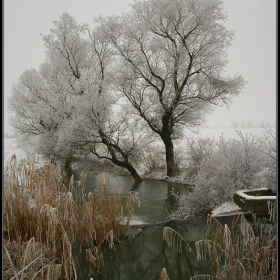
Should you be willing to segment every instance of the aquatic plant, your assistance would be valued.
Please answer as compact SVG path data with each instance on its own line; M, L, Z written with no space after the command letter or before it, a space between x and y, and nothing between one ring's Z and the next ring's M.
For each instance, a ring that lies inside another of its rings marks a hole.
M211 275L198 275L191 277L191 280L231 279L230 280L246 279L248 280L259 279L276 279L277 273L277 240L276 225L271 223L269 227L264 227L262 222L254 220L252 225L246 220L243 214L239 214L234 219L231 231L226 223L223 227L217 219L209 215L207 219L207 227L206 239L195 242L196 254L196 259L198 262L207 260L211 262ZM163 231L163 239L171 246L180 252L183 244L190 248L188 243L182 236L172 229L166 227ZM269 205L271 214L275 222L276 209L276 205L273 206ZM168 279L162 276L158 279ZM165 270L165 277L168 277Z
M21 242L21 240L17 240L11 241L7 239L4 239L4 279L59 279L61 276L61 264L57 263L57 261L52 255L51 248L50 248L42 243L36 242L34 237L26 242Z
M114 193L109 192L109 181L102 181L95 192L86 194L85 189L86 176L82 173L78 181L74 181L73 176L69 179L57 161L55 165L49 162L39 169L33 165L27 165L22 162L18 163L15 154L4 169L4 230L6 239L4 269L5 273L15 279L35 279L40 271L40 279L48 279L50 273L56 274L50 279L78 279L78 258L76 252L81 253L83 248L88 258L89 264L95 272L100 272L103 266L102 247L108 245L110 249L114 250L114 244L121 234L128 235L133 209L133 204L140 201L137 194L122 195L120 189L116 187ZM18 248L18 253L12 253L12 248ZM27 272L29 276L26 278L22 277ZM41 252L40 255L34 254L36 248L36 252ZM33 276L30 271L33 270ZM56 272L53 272L54 267Z

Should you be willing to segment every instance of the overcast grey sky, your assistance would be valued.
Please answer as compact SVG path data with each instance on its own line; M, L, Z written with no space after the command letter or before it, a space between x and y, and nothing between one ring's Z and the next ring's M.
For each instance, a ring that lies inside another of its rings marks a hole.
M235 38L233 45L229 48L228 57L229 62L227 70L229 75L241 74L248 83L238 98L234 98L230 108L216 108L215 112L208 118L206 125L219 127L230 126L235 121L246 124L250 119L256 126L262 122L272 125L276 124L276 4L276 0L224 0L224 6L228 16L228 22L225 23L229 30L235 30ZM38 70L40 65L45 59L45 48L40 34L48 34L53 26L53 21L59 19L62 14L66 12L78 21L91 24L93 19L100 15L121 14L130 10L129 4L135 2L132 0L4 0L4 132L10 132L6 102L11 95L13 83L17 82L24 70L34 68Z

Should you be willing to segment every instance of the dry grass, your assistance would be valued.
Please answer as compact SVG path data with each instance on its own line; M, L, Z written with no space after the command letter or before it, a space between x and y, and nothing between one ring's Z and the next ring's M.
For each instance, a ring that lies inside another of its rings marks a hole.
M165 268L163 268L160 273L158 280L169 280L169 277L168 276Z
M60 279L61 275L61 264L57 264L55 259L53 258L52 253L50 248L42 243L36 242L34 238L32 238L26 242L21 242L20 240L14 241L10 241L4 238L4 279Z
M252 227L246 220L244 216L241 214L234 219L234 227L232 233L227 226L222 227L216 219L210 216L208 218L208 227L207 238L208 239L196 242L197 256L198 260L200 259L205 260L207 255L209 256L212 262L212 274L216 275L216 279L246 279L250 280L257 279L276 279L277 262L276 261L276 234L265 240L265 244L263 244L263 240L260 240L260 236L256 236Z
M6 236L4 270L8 278L15 277L12 279L39 279L78 279L76 268L78 265L73 256L73 249L85 247L89 263L94 270L100 272L103 265L103 259L101 249L101 244L108 244L110 249L114 249L114 243L120 234L128 234L133 210L133 204L139 200L136 193L130 193L126 196L122 195L120 189L116 188L113 194L109 192L108 187L109 182L101 182L97 190L87 196L84 191L86 176L82 174L79 181L74 181L72 176L66 188L67 175L62 170L59 164L54 165L49 163L39 169L34 167L34 165L28 166L21 162L17 163L15 154L5 168L4 175L4 225ZM12 248L18 248L13 254ZM37 255L34 251L42 253ZM41 273L39 278L37 273Z
M233 228L231 231L227 225L222 226L217 219L209 215L207 220L208 226L205 240L200 240L195 243L196 251L196 257L197 261L203 261L207 260L211 261L212 271L212 275L198 275L191 278L193 280L215 279L244 280L268 280L277 279L277 240L276 225L271 225L266 228L260 220L254 221L253 226L247 222L244 216L241 214L236 216L233 222ZM181 252L183 243L189 247L186 240L180 235L170 228L166 227L163 231L163 237L170 246ZM276 205L269 205L272 222L276 220Z

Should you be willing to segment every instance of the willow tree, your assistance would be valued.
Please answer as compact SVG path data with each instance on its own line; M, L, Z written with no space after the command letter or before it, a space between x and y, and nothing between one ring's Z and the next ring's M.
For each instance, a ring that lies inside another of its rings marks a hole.
M40 65L39 71L33 69L24 71L19 80L12 90L12 95L9 101L9 108L12 113L12 124L20 134L31 136L38 135L44 149L42 153L53 153L56 148L59 130L62 123L67 121L73 117L74 111L74 102L75 96L79 95L83 90L80 81L81 73L86 66L89 60L89 56L87 50L88 45L87 40L82 36L85 32L85 25L79 24L71 17L67 14L63 14L59 21L54 21L55 28L51 30L51 34L43 36L47 50L47 60Z
M98 33L91 29L85 24L79 24L72 17L65 13L59 20L54 22L55 28L51 29L51 33L43 36L47 52L47 61L42 64L39 71L34 70L23 73L20 80L13 89L12 96L9 101L11 110L14 116L13 124L20 133L31 135L40 135L41 141L48 148L48 152L57 153L63 158L68 158L72 153L94 154L100 158L110 160L115 164L128 170L136 181L142 180L130 161L138 155L139 151L145 142L143 138L143 133L138 133L140 122L132 122L127 110L120 110L121 105L116 105L116 100L110 89L111 72L108 65L111 55L110 51L99 37ZM121 112L117 116L113 110L117 109Z
M207 115L213 110L214 106L229 105L232 97L239 94L244 85L244 79L238 75L231 77L227 76L224 71L227 63L226 57L228 48L234 39L234 33L227 30L223 23L227 18L220 0L152 0L148 1L136 1L131 12L120 17L99 18L100 28L113 48L118 61L118 67L115 82L119 93L134 107L135 111L146 123L149 128L163 140L166 152L167 175L173 177L175 172L173 140L182 135L183 127L196 128L205 120Z

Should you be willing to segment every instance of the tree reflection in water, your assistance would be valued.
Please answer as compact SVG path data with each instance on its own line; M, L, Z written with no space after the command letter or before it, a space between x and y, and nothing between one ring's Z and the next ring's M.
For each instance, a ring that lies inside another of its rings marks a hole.
M195 252L195 247L194 242L205 238L207 226L206 218L199 218L194 220L182 221L173 221L163 222L152 225L138 225L132 226L129 236L120 240L120 243L116 242L116 251L109 250L108 248L104 248L104 259L105 265L101 274L92 279L129 280L144 280L157 279L162 268L166 268L167 273L170 279L182 280L187 279L194 275L211 273L211 263L206 261L198 263L191 253L186 253L187 248L183 246L181 254L169 246L163 238L163 228L167 226L173 228L186 239ZM231 223L231 218L228 218L227 223Z

